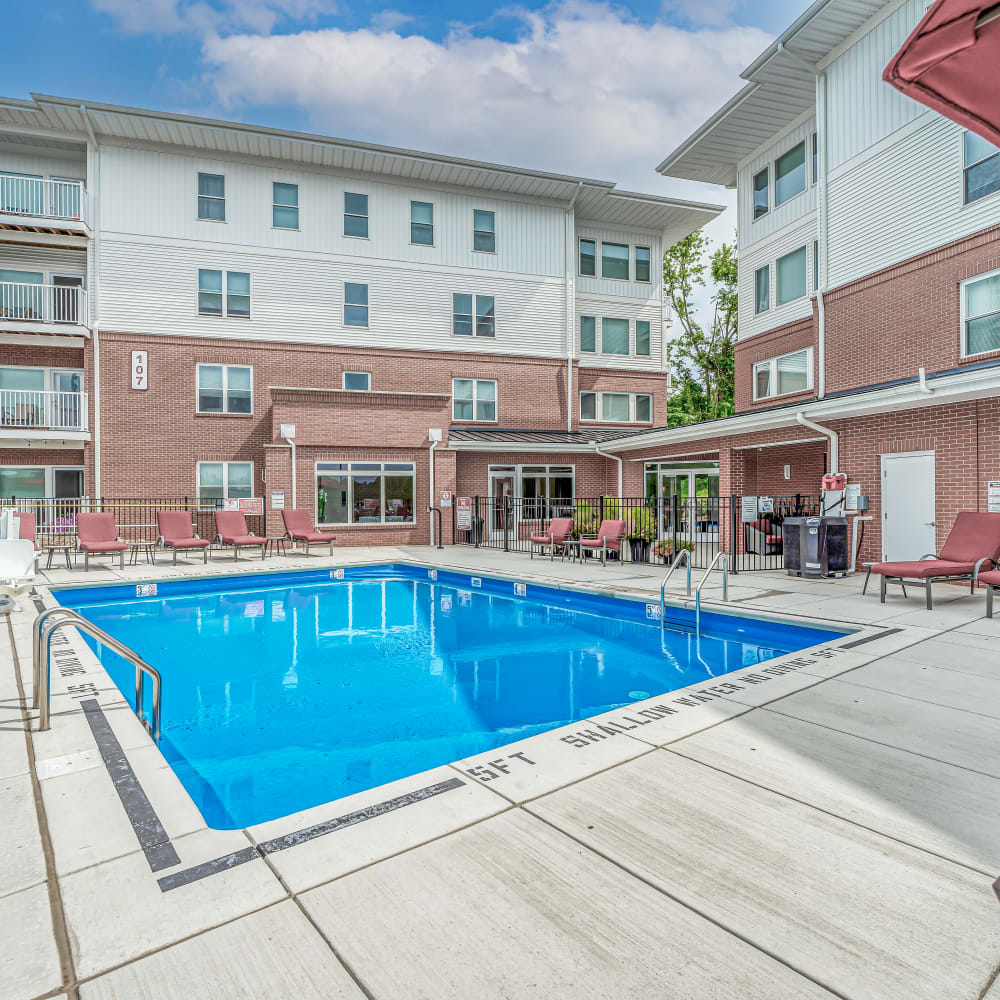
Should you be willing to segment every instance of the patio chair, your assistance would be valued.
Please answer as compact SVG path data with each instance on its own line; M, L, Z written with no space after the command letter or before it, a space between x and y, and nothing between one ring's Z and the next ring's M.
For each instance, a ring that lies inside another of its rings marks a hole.
M553 518L550 522L546 533L529 536L530 550L530 556L532 559L537 546L543 553L547 545L550 551L550 562L554 559L555 549L565 544L571 536L573 527L573 518Z
M18 521L18 537L24 539L31 541L34 547L36 564L40 558L41 554L37 541L36 515L32 512L23 512L15 511L13 515Z
M747 552L766 555L781 554L783 547L783 538L780 530L775 534L775 528L771 520L767 518L761 518L746 525L747 539Z
M80 513L77 517L77 533L79 549L85 553L85 570L89 570L89 554L119 553L120 568L124 568L124 554L128 545L119 538L114 513Z
M586 551L600 552L601 564L606 564L608 554L612 552L617 553L620 559L625 530L625 520L606 520L601 522L596 536L582 536L579 541L581 555Z
M0 614L6 614L16 610L16 597L28 591L32 587L36 570L36 554L33 542L26 538L0 539Z
M190 514L185 511L157 511L156 516L159 535L159 543L162 547L173 549L173 562L176 566L178 550L203 550L204 561L206 565L210 544L210 540L201 538L196 532Z
M238 555L240 547L260 547L262 559L266 556L267 546L267 538L256 536L249 532L244 514L237 511L215 511L214 515L217 531L216 542L233 547L234 553L234 561L238 559Z
M294 542L300 541L305 543L305 553L308 557L311 544L329 544L331 557L333 553L333 544L336 536L319 530L308 511L304 509L282 509L281 513L288 539Z
M978 580L986 587L986 618L993 618L993 613L994 596L1000 589L1000 569L990 569L979 573Z
M908 585L925 588L927 609L932 611L933 605L931 586L935 582L948 582L969 581L973 593L981 568L994 569L1000 556L1000 514L963 511L958 514L940 555L928 554L915 561L876 563L869 568L869 577L872 572L881 576L880 601L885 604L887 584Z

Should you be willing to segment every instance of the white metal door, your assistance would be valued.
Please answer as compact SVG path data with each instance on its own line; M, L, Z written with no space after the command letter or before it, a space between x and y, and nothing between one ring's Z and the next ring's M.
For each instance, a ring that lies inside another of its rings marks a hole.
M934 452L914 452L882 455L882 554L885 561L908 561L936 551L935 514L935 465Z

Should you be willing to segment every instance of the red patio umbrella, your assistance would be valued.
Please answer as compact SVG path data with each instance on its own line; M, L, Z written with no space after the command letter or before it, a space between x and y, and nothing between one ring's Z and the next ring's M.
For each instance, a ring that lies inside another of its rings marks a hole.
M936 0L883 72L883 79L907 95L976 133L994 145L1000 146L1000 4L995 0Z

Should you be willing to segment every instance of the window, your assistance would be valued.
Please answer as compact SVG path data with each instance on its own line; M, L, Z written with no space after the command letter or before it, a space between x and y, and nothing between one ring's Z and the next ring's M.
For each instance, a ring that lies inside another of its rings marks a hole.
M811 183L815 185L818 181L818 141L817 132L813 131L811 135L811 162L812 166L811 179Z
M970 355L1000 350L1000 270L962 283L962 293L963 354Z
M651 260L651 252L649 247L636 246L635 251L635 280L639 282L649 282L651 274L650 262Z
M966 131L964 135L964 176L965 202L969 203L1000 190L1000 149L973 132Z
M252 413L252 368L248 366L197 364L197 382L198 388L197 413L227 413L248 414Z
M775 160L775 207L779 206L804 191L806 187L805 143L804 140Z
M344 282L344 324L352 326L365 327L369 325L368 284L350 283Z
M415 523L415 467L412 463L330 462L318 462L315 467L317 522L323 524L356 524Z
M770 285L770 279L769 264L755 270L755 314L759 314L767 311L770 307L769 301Z
M596 352L596 318L592 316L580 316L580 351L590 353Z
M369 234L368 195L355 193L345 192L344 197L344 235L349 237L362 238L368 238Z
M274 228L299 229L298 185L294 184L273 182L273 191L272 224Z
M807 262L806 248L802 247L778 259L776 263L776 305L779 306L805 296L807 292L806 266Z
M198 313L204 315L223 316L223 271L219 270L199 269L198 294ZM248 318L250 314L250 274L245 272L226 272L225 312L227 316Z
M455 378L453 382L453 419L471 421L497 421L497 382L493 380L483 380Z
M242 462L198 462L197 467L199 501L220 500L224 498L247 498L253 496L253 464Z
M629 246L615 243L608 243L602 242L601 248L602 258L602 277L612 279L629 280Z
M412 244L433 245L434 241L433 216L433 204L415 201L411 201L410 241Z
M367 372L347 372L346 370L343 374L343 387L345 390L358 391L370 391L371 387L371 374Z
M625 319L609 318L602 318L602 354L629 355L629 321Z
M795 352L756 363L753 367L753 391L755 400L759 400L812 389L812 348L806 348Z
M581 276L596 276L596 242L591 239L580 239L579 244L579 267Z
M641 422L647 423L652 421L652 396L648 394L636 394L613 392L580 392L580 420L626 423Z
M756 220L769 212L769 168L766 167L753 176L753 217Z
M649 356L651 339L650 332L650 321L636 320L636 343L635 352L637 356Z
M552 517L573 516L573 509L575 466L568 466L523 466L520 471L520 495L524 500L522 507L522 517L528 519L541 519L546 520Z
M473 224L474 228L473 237L473 251L482 252L494 253L496 249L495 228L495 212L486 210L473 210Z
M477 337L495 337L495 302L493 296L475 295L464 293L453 293L453 334L463 336L471 336L474 332ZM476 309L473 313L473 303Z
M212 221L225 221L225 180L224 175L211 174L198 172L198 219Z

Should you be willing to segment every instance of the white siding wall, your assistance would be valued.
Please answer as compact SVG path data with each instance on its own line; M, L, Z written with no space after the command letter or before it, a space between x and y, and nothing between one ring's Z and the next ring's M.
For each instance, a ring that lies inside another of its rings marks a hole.
M18 144L0 142L0 171L11 173L20 173L33 176L73 178L82 180L86 178L86 156L83 152L78 156L68 153L61 155L59 151L35 149Z
M667 361L664 349L664 329L661 306L658 302L631 300L625 298L577 294L576 302L576 353L581 367L592 368L607 367L661 372L667 370ZM600 353L600 331L602 317L628 319L630 324L630 356ZM593 316L597 319L597 353L579 351L579 322L582 315ZM635 323L637 319L650 322L650 353L648 357L635 355L636 338Z
M576 286L578 293L608 297L624 297L643 300L660 300L662 284L662 241L659 235L596 227L582 219L576 222ZM635 276L635 246L650 247L650 282L640 282L601 278L601 245L602 241L630 245L630 278ZM582 238L596 241L596 277L579 275L579 242Z
M106 235L101 252L101 316L104 329L167 335L184 335L330 344L364 345L390 349L475 350L516 355L564 356L565 287L562 280L483 272L470 268L449 271L425 265L403 267L392 261L219 246L138 241ZM251 273L251 319L199 316L197 309L198 268L233 270ZM493 295L496 301L496 339L451 335L453 292ZM370 324L367 330L342 325L344 281L367 283L369 287Z
M740 249L769 238L780 230L815 211L817 206L816 185L812 183L811 135L816 129L815 116L810 116L782 134L780 138L757 151L750 160L743 163L738 171L737 198L739 245ZM806 161L807 186L804 192L775 208L774 200L774 159L803 141L806 145ZM757 220L753 220L753 176L765 167L769 167L770 211Z
M328 253L441 267L456 267L546 276L562 276L564 210L559 206L518 202L484 196L384 183L302 168L284 168L120 146L102 147L102 186L114 195L103 206L102 226L105 231L177 240L193 240L253 248ZM226 223L212 222L197 219L197 175L199 171L225 175ZM272 228L272 182L293 183L299 186L299 232ZM369 240L343 236L344 192L369 195ZM410 200L434 204L435 246L410 245ZM473 252L473 210L477 208L496 212L496 254Z
M741 341L791 322L809 317L812 313L811 297L815 289L815 278L813 266L813 243L817 236L817 220L814 214L783 230L768 241L755 244L752 249L740 254L738 276L739 340ZM807 296L792 301L780 307L776 305L776 259L806 246L807 274ZM770 309L758 315L754 315L755 297L755 272L764 265L769 265L770 295Z
M63 275L87 275L87 253L81 250L60 249L11 244L0 247L0 269L40 272L46 275L46 282L52 274Z
M922 114L925 107L882 81L882 71L930 6L928 0L905 0L892 13L874 25L871 30L833 60L827 68L828 106L828 163L831 170L851 159Z

